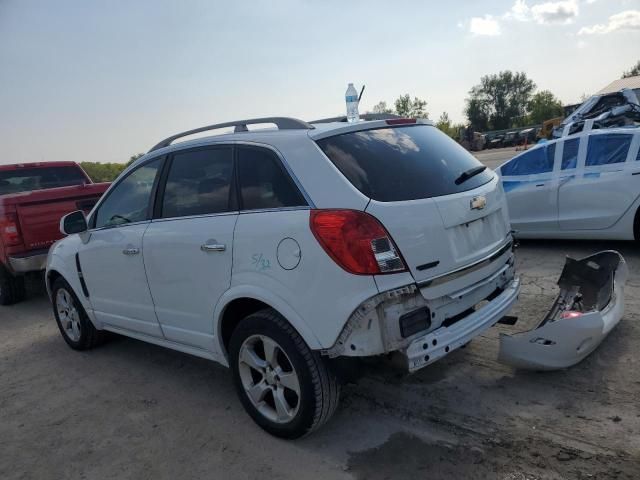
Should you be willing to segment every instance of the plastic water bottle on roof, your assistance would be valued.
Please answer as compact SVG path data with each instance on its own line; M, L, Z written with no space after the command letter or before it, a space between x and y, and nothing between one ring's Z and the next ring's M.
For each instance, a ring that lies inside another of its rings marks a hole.
M349 82L347 90L345 94L346 107L347 111L347 122L354 122L359 121L358 103L359 103L358 97L358 93L353 84Z

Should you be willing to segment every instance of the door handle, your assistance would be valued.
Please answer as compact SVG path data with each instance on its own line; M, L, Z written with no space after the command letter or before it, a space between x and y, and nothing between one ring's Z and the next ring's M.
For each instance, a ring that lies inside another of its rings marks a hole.
M139 254L140 250L139 248L126 248L121 252L125 255L134 255Z
M542 187L546 185L543 183L539 184L536 184L536 187Z
M224 244L213 244L207 243L202 245L201 245L200 249L205 252L221 252L226 250L226 245Z

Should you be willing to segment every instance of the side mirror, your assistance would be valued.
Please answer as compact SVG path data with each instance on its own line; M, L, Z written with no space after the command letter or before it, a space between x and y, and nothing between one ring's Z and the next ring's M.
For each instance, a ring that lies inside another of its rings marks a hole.
M80 210L69 213L60 219L60 232L65 235L69 235L84 232L88 230L86 218L84 212Z

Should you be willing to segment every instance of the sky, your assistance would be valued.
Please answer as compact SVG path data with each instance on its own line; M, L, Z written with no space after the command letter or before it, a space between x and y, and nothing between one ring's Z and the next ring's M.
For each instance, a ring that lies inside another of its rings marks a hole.
M367 86L359 109L364 113L381 100L391 104L401 93L425 99L432 120L445 111L455 121L463 121L464 98L482 76L505 70L523 71L542 89L549 89L565 104L577 103L582 95L597 92L640 60L640 0L506 0L396 1L280 0L263 1L65 0L0 0L0 164L57 160L123 162L173 133L214 123L265 116L291 116L308 120L345 114L344 94L348 83Z

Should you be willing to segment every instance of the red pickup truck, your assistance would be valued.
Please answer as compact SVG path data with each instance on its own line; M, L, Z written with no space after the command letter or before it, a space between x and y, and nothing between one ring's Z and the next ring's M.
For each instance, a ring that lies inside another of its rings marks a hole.
M8 305L22 300L25 294L24 275L30 272L39 272L45 268L47 255L50 246L63 235L59 232L59 222L61 217L70 212L77 210L89 211L109 186L109 183L94 183L79 165L73 162L45 162L25 164L0 165L0 305Z

